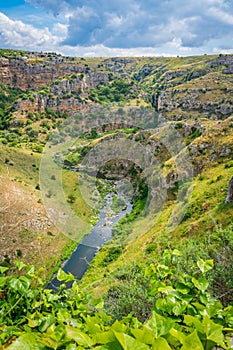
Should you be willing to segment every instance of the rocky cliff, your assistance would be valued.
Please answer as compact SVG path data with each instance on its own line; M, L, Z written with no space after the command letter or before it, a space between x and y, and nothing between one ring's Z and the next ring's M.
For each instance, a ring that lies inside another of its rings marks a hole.
M233 55L226 55L167 58L160 57L138 58L111 58L105 59L101 58L85 59L59 56L55 54L25 54L26 56L3 57L3 53L0 52L0 84L21 89L25 92L22 98L14 105L17 110L41 112L51 108L56 112L62 112L73 115L87 103L94 102L101 103L112 94L112 100L116 101L137 99L137 104L146 103L152 104L155 109L170 119L177 120L193 118L199 115L212 119L224 119L231 115L233 110L233 77ZM115 86L110 82L118 80L128 84L129 88L116 91Z

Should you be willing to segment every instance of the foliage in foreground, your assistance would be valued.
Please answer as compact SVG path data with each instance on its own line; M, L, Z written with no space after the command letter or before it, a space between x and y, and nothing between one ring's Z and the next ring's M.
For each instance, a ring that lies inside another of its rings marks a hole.
M156 349L208 350L217 345L225 349L230 349L230 336L233 332L233 306L223 307L220 302L212 298L208 291L208 280L205 276L213 267L213 261L199 259L197 263L200 272L199 277L179 273L177 267L181 253L177 250L166 250L159 263L148 266L145 271L146 276L150 279L150 293L154 300L150 317L143 324L131 314L119 321L115 321L101 310L103 306L103 300L91 301L91 297L80 290L78 282L74 281L71 289L65 290L65 283L73 280L73 276L59 270L58 279L64 282L57 293L43 289L43 282L35 273L33 266L27 266L21 262L15 262L21 272L21 276L6 275L7 267L1 267L0 285L1 289L0 301L1 307L1 329L0 340L3 348L14 349L95 349L108 350L135 349L139 350Z

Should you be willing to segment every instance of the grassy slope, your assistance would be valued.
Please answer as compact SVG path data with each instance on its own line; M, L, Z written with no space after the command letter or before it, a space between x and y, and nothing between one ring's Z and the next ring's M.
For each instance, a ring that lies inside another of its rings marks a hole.
M54 268L60 266L62 260L68 256L76 245L76 242L71 241L68 237L60 233L54 225L49 219L41 201L40 195L40 191L36 188L39 183L39 168L41 155L30 150L5 146L1 145L0 168L0 190L1 194L0 215L0 219L3 225L1 232L1 260L5 264L11 264L14 259L20 259L28 263L32 263L37 267L45 267L42 276L45 278L51 274ZM81 196L79 191L76 187L77 179L77 174L63 171L64 191L67 199L70 193L75 193L75 199L72 205L73 209L85 220L90 220L91 211Z

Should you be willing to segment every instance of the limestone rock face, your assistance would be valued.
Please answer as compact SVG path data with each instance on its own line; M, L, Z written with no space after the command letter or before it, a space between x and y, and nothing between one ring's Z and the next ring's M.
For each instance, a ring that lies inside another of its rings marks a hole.
M58 78L63 76L68 73L78 74L81 73L86 73L88 67L83 67L76 64L70 62L65 64L64 62L59 63L55 62L42 62L34 60L29 60L20 58L14 59L0 58L0 80L1 84L8 86L13 86L25 91L29 90L36 90L40 87L48 84L52 82Z
M232 94L232 89L225 90L227 89L216 87L218 88L193 89L189 89L187 92L187 89L168 89L163 91L159 96L155 95L154 100L154 104L156 108L159 112L169 112L174 111L178 109L185 111L197 111L207 116L216 116L220 119L225 119L233 113L233 105L231 104ZM213 99L213 94L215 97L215 102ZM222 97L224 94L224 100ZM217 119L216 117L213 119Z
M229 182L228 188L228 192L225 202L228 203L233 202L233 176L232 176Z
M57 113L63 112L69 115L73 115L81 109L86 108L86 104L98 102L102 103L107 95L117 96L116 101L133 99L134 103L139 104L143 101L152 105L156 111L168 119L177 121L200 118L200 116L211 120L225 120L233 114L233 86L232 82L233 66L233 55L206 56L194 58L186 58L142 57L128 57L96 58L92 60L81 58L59 56L55 54L29 53L25 56L1 57L0 51L0 84L9 87L19 88L27 94L16 102L15 109L23 111L42 112L47 109L52 109ZM124 82L118 85L118 90L112 82ZM129 85L127 89L124 89L124 84ZM107 90L100 90L106 86ZM99 100L98 91L101 95Z

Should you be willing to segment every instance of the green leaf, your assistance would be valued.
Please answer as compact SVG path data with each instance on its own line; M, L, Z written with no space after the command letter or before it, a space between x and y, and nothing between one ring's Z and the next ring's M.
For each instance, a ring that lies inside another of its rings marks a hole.
M28 266L27 273L29 276L33 276L35 272L35 267L33 265L29 265L31 266Z
M168 332L181 343L185 342L184 341L185 336L183 332L182 334L182 332L177 330L178 329L173 328Z
M78 345L82 345L87 347L91 347L93 344L93 342L89 336L82 332L77 329L73 328L69 326L66 326L65 330L68 337L70 339L74 340Z
M109 331L105 332L100 332L96 333L95 337L96 341L96 343L101 344L106 344L114 341L115 339L114 333L112 331Z
M99 318L97 317L93 317L87 316L89 317L85 318L85 329L91 334L95 334L101 332L102 326L101 328L102 322L103 321Z
M57 327L55 323L53 323L47 328L46 333L46 334L48 337L46 340L48 346L48 343L53 343L53 347L56 348L55 344L57 345L61 340L65 338L65 326L62 324L57 325ZM43 336L45 335L44 333Z
M203 322L203 324L207 339L210 340L223 347L225 347L223 331L223 326L220 325L213 322L209 317L205 316Z
M35 350L42 349L45 347L41 344L39 344L33 334L29 333L22 335L13 342L7 349L12 350Z
M118 332L124 332L122 333L126 332L127 328L127 326L123 324L118 321L115 321L113 325L111 327L112 330Z
M196 329L195 331L183 339L183 345L181 349L182 350L204 350L204 348L197 334L197 333Z
M184 323L189 326L192 326L193 325L197 331L202 332L203 332L203 326L199 319L196 317L188 315L185 315L184 318Z
M211 301L211 305L209 301L208 300L208 309L207 307L208 312L208 316L211 318L215 316L216 315L217 315L222 312L223 307L221 303L218 301Z
M208 260L204 260L200 258L197 262L197 266L198 266L202 273L205 273L210 270L214 267L214 261L212 259Z
M174 315L178 316L182 314L183 314L187 307L188 303L181 301L183 302L179 301L179 302L177 301L174 306L172 310L174 314Z
M100 303L98 303L94 306L96 310L97 309L103 309L104 305L104 300L101 299L99 302Z
M209 285L209 284L206 278L199 278L197 281L197 279L193 277L192 280L193 283L197 289L202 291L204 293L208 287Z
M152 350L170 350L172 349L167 342L166 339L159 337L161 338L156 339L154 344L152 348Z
M190 292L190 288L186 285L182 283L179 283L179 281L176 285L176 290L180 292L182 294L188 294Z
M135 329L131 330L131 332L137 340L143 343L152 345L154 342L154 335L152 331L146 328L141 329L143 330L139 329Z
M2 288L4 286L8 279L7 275L6 277L0 277L0 288Z
M55 324L56 320L56 318L52 316L48 316L43 318L39 327L40 332L44 332L47 328L53 324Z
M158 290L159 292L168 294L173 291L175 290L170 286L165 286L167 287L162 287L158 288Z
M68 274L66 273L61 269L58 270L57 279L60 281L66 282L70 282L75 280L75 277L70 273Z
M146 327L153 331L155 338L157 338L163 335L166 335L172 327L174 323L171 319L167 318L164 317L152 311L152 315L151 319L147 322L146 321L145 327Z
M23 269L23 268L27 266L26 264L21 261L15 260L15 262L14 262L16 266L19 270L19 271Z
M80 292L80 288L78 283L76 282L78 281L74 281L74 283L73 283L71 288L74 293L79 294Z
M31 328L37 327L40 323L40 320L36 319L35 320L31 319L29 319L28 322L28 326Z
M113 331L115 335L115 336L120 344L122 346L123 350L135 349L140 350L149 350L149 347L145 344L142 343L130 336L126 334Z
M6 272L8 269L9 271L9 268L4 266L0 266L0 273L2 274Z
M67 309L59 308L56 316L57 316L58 323L59 322L66 322L67 319L71 318L71 316L69 312L68 313Z
M22 276L18 278L13 278L9 281L9 285L12 289L21 293L21 294L26 293L30 286L31 282L31 280L24 276Z

